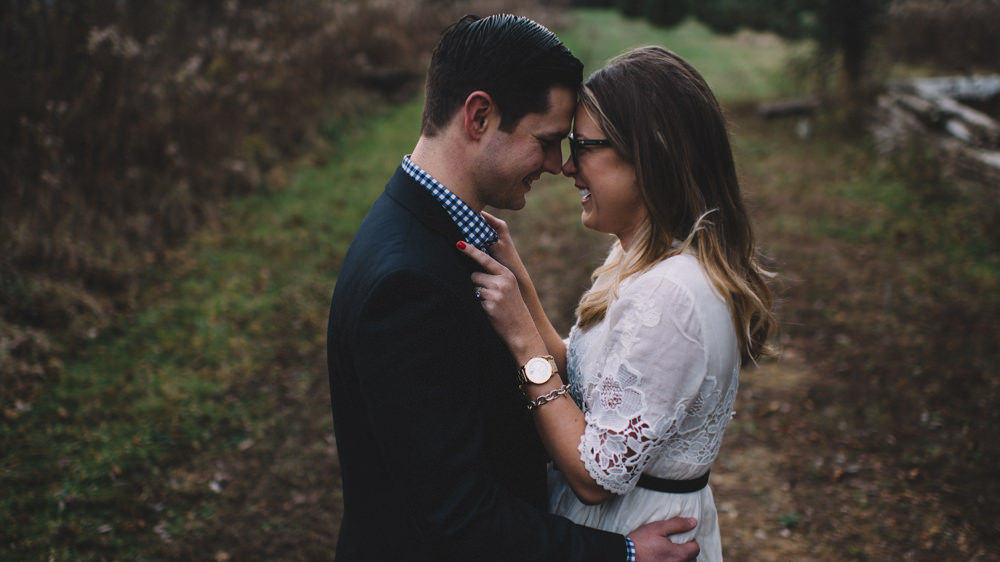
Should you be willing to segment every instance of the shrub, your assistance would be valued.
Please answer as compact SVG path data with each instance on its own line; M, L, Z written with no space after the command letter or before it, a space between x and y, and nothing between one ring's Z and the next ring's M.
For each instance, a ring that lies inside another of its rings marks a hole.
M306 146L330 111L352 111L359 98L378 104L379 95L413 90L441 30L466 12L490 12L490 3L423 1L389 3L363 0L164 0L156 2L123 2L119 0L11 0L0 5L0 144L10 148L0 152L0 349L0 390L6 407L30 398L37 383L58 375L59 352L79 344L134 306L138 275L196 229L215 223L227 198L263 189L270 170ZM346 94L364 87L364 96Z
M655 0L643 0L642 5L642 10L646 19L655 25L663 27L671 27L682 22L690 11L690 4L689 0L673 0L669 1Z
M643 4L642 0L617 0L617 5L622 14L630 18L637 18L643 16Z
M889 12L885 37L885 43L888 53L896 60L934 64L956 73L965 73L977 71L1000 72L1000 4L994 0L909 0L894 3Z

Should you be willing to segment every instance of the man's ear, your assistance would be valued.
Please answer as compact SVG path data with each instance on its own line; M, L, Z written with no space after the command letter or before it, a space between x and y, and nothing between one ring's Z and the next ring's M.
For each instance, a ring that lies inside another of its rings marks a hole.
M482 137L493 123L494 121L499 119L499 114L492 98L488 93L481 91L475 91L470 93L466 100L463 108L464 124L466 134L473 139L478 139Z

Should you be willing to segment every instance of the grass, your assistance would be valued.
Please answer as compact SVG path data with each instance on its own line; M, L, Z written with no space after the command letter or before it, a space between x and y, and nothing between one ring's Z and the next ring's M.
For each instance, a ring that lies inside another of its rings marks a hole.
M744 33L721 37L713 34L706 26L694 20L688 20L679 26L667 29L655 27L643 20L629 19L614 11L591 9L573 10L572 24L567 30L560 30L559 36L584 63L587 75L614 56L634 47L656 44L675 51L702 73L706 81L720 100L728 102L756 101L795 94L799 87L788 75L786 66L790 58L801 53L806 45L790 45L773 35Z
M225 452L250 449L283 421L275 418L275 397L322 378L326 370L312 358L323 356L327 302L340 262L356 228L384 180L416 138L420 104L412 102L363 123L330 152L346 151L325 168L304 167L285 188L231 203L222 230L203 232L172 259L170 268L152 272L145 288L145 307L134 317L94 340L84 354L68 362L58 384L50 384L31 409L3 422L0 487L18 492L0 497L0 551L4 560L79 560L104 556L115 559L162 559L170 542L199 527L191 522L212 520L223 479L214 474L213 460Z

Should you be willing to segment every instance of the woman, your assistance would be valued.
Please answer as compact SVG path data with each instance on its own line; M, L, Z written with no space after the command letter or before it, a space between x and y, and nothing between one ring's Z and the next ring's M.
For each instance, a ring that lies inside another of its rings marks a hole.
M522 387L554 466L550 479L550 509L585 525L624 533L644 522L678 516L697 518L699 527L676 541L696 539L701 547L700 560L722 560L717 514L707 477L732 414L741 363L772 353L766 342L772 327L771 296L758 263L750 222L742 200L722 110L701 75L676 54L659 47L644 47L619 56L593 75L584 86L563 171L582 193L582 224L617 238L604 264L594 274L594 283L581 299L571 336L564 342L547 319L504 223L488 216L502 238L491 250L497 261L470 246L462 250L482 264L485 272L472 274L484 308L522 366L535 356L551 355L566 380L556 376L542 383L526 382Z

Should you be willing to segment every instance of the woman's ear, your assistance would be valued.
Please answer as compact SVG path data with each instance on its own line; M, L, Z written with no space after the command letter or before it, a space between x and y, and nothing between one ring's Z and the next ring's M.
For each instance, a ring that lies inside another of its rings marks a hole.
M481 138L499 117L495 104L491 97L488 93L481 91L473 91L467 98L464 105L464 125L466 133L470 138L475 139Z

